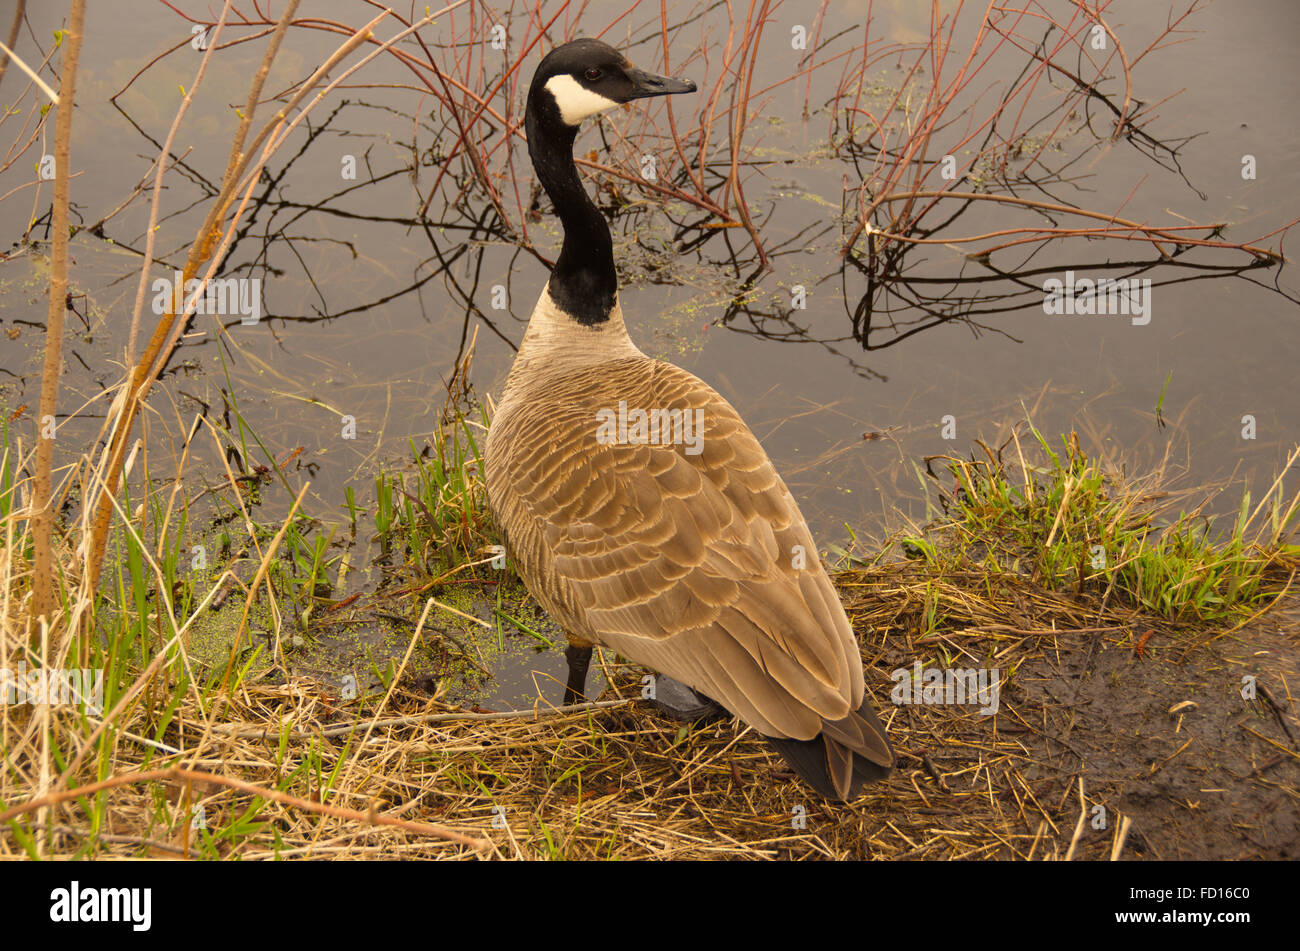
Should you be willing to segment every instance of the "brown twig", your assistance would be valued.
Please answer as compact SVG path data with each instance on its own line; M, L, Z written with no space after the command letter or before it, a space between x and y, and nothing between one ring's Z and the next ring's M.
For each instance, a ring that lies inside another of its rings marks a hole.
M52 461L62 357L63 316L67 306L70 179L71 170L70 147L77 69L84 32L85 0L72 0L64 41L55 142L55 177L53 191L51 268L45 345L39 409L35 422L36 448L32 530L34 546L32 616L49 618L54 611L52 536L54 517L52 505Z

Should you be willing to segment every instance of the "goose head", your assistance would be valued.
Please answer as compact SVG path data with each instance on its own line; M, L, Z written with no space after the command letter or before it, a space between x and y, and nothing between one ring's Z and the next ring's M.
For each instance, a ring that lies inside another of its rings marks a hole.
M548 283L549 295L562 312L588 328L603 325L617 303L617 277L609 229L604 217L582 187L571 152L581 120L612 107L638 99L695 91L694 82L661 76L636 68L619 51L595 39L579 39L555 48L541 61L530 86L525 117L528 149L539 181L550 198L564 229L564 242Z
M693 81L662 76L637 68L614 48L598 40L584 38L569 42L554 49L543 59L534 76L530 91L531 106L544 116L574 130L583 119L621 104L638 99L696 91Z

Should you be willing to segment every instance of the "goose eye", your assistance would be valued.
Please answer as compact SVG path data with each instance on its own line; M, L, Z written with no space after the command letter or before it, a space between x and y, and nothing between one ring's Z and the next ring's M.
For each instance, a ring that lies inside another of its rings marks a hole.
M595 81L600 79L602 75L602 71L596 67L590 67L584 71L584 77L589 81Z

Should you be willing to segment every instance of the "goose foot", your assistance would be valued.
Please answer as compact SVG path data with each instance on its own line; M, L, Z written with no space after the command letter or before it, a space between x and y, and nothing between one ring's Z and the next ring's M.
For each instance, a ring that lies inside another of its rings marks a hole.
M685 722L694 722L714 719L728 715L726 710L708 697L699 693L688 686L664 675L656 674L654 678L654 692L651 701L655 707L670 718Z

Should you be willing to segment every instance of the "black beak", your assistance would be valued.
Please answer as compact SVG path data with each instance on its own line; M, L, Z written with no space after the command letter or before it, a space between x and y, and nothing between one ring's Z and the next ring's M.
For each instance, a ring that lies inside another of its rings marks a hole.
M697 88L694 82L690 80L677 79L653 74L637 68L633 68L626 73L635 85L631 99L652 97L671 94L695 92Z

